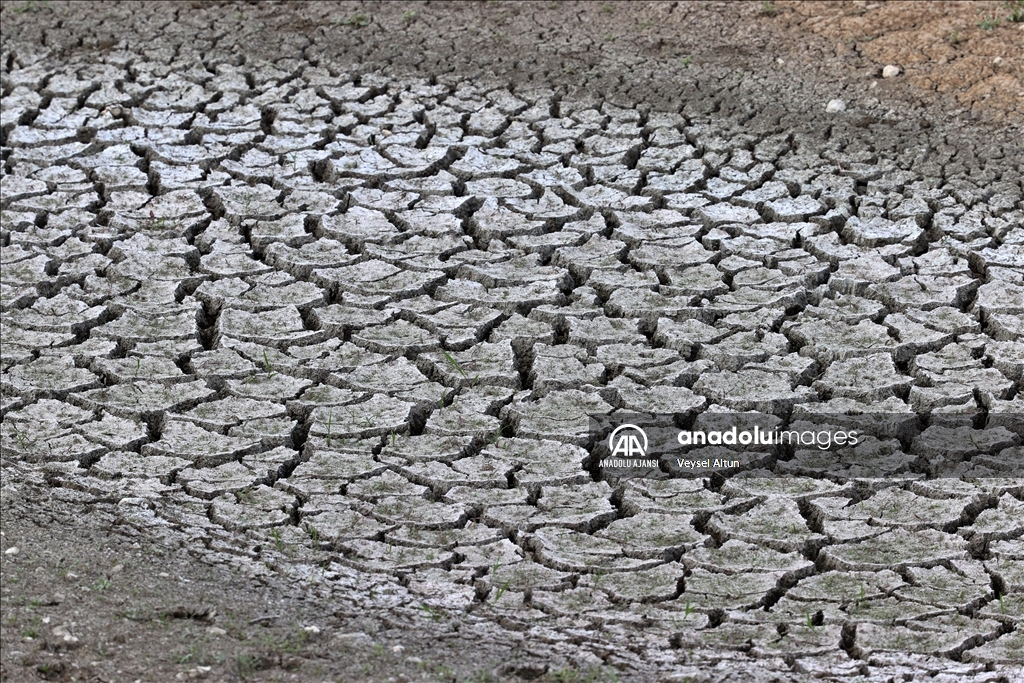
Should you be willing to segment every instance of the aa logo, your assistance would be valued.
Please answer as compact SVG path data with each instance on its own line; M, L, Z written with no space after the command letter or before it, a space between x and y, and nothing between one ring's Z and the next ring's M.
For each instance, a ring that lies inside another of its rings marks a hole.
M609 445L612 457L645 457L648 446L647 434L638 426L631 424L624 424L613 430L609 437Z

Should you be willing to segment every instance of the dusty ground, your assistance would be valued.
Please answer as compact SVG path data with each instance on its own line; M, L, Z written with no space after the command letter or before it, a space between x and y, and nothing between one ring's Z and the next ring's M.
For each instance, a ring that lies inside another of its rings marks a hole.
M387 593L387 584L352 580L349 590L317 591L313 558L302 558L300 549L267 547L264 558L284 566L299 565L306 575L269 572L265 564L245 562L227 542L214 552L195 539L172 531L158 538L123 524L111 506L82 505L43 488L27 487L17 491L6 487L2 521L3 658L0 673L4 681L168 681L172 680L275 681L489 680L517 680L516 671L543 671L549 662L559 660L542 646L528 647L487 622L464 622L424 609L394 609L386 613L365 610L357 603L374 589ZM566 660L551 667L552 674L574 675L579 669ZM463 656L468 647L474 650L473 658Z
M1002 2L932 3L220 3L78 3L17 1L0 4L5 78L18 61L57 64L99 56L121 64L163 51L200 51L206 61L244 65L264 59L293 58L346 73L429 78L444 83L497 83L522 91L550 86L562 97L721 121L722 134L798 132L810 147L815 141L881 158L898 158L919 177L1019 184L1021 123L1024 118L1024 24L1008 20L1015 7ZM2 680L155 681L205 677L215 680L498 680L540 677L555 681L653 679L657 666L608 667L615 652L604 650L604 661L572 648L585 637L563 631L526 641L514 621L453 614L427 604L418 609L395 579L375 579L335 564L320 568L325 555L309 552L306 538L278 543L252 534L189 535L188 525L148 529L143 521L124 525L125 512L100 495L51 486L37 473L5 468L3 499ZM1001 672L944 661L949 679L998 680ZM807 678L777 662L776 680ZM396 597L402 608L365 600L366 594ZM847 109L837 116L824 110L830 100L843 99ZM22 405L4 393L4 416ZM329 590L316 583L319 570L330 572ZM881 78L885 65L899 66L899 76ZM841 677L857 681L855 668Z

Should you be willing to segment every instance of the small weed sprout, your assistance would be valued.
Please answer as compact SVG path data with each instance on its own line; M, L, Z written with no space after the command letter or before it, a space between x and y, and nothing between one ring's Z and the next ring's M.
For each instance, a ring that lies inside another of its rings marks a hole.
M987 15L977 23L978 27L987 31L991 31L1000 26L1001 20L991 15Z
M498 589L494 599L494 603L497 603L508 589L511 580L506 580Z
M40 7L38 0L27 0L27 1L13 10L15 13L19 14L27 12L36 12Z
M502 435L502 429L499 425L495 430L490 439L488 443L496 447L500 447L500 442Z
M436 608L431 606L424 602L425 603L421 603L421 607L429 616L433 621L440 621L444 616L440 610Z
M371 20L370 16L361 12L357 12L349 17L345 22L346 25L355 28L359 28L367 26Z
M774 4L774 2L768 1L762 1L759 10L759 14L770 17L775 16L778 12L778 8Z
M1007 18L1011 23L1019 23L1024 22L1024 0L1006 0L1005 5L1010 13Z
M469 380L470 378L468 374L462 366L448 351L442 351L443 354L446 360L464 379ZM472 385L475 386L479 381L479 373L472 378Z

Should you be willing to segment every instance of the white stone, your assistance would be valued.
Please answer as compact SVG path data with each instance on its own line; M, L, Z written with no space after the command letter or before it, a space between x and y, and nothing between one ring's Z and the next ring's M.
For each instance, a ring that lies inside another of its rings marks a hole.
M882 71L882 77L887 79L897 77L901 72L900 67L895 65L886 65Z
M836 113L845 111L846 105L844 101L840 99L834 99L829 101L826 107L826 113Z

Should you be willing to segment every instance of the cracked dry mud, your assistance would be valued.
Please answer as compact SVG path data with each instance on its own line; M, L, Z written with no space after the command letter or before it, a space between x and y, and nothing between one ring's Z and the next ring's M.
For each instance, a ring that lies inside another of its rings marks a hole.
M602 676L676 680L878 680L928 674L939 680L1009 680L1022 672L1024 481L1020 474L1024 369L1024 195L1018 149L993 142L977 157L946 143L929 151L843 130L829 138L743 117L625 103L544 86L361 71L316 58L251 59L156 45L59 60L5 46L3 57L2 335L3 489L7 509L28 509L41 490L163 548L184 548L244 576L307 583L308 595L343 612L390 615L392 629L414 631L417 611L530 657L496 669L500 676L531 678L567 665ZM811 450L762 459L763 477L639 480L602 475L587 416L655 410L690 415L727 410L772 412L784 425L844 412L900 416L888 441L872 441L838 475ZM989 422L988 438L956 452L954 475L936 479L911 469L914 460L948 456L946 429ZM332 648L370 649L372 636L337 627ZM858 477L857 460L880 457L892 468L888 477ZM75 638L66 628L45 641L58 652ZM452 653L460 676L472 669Z

